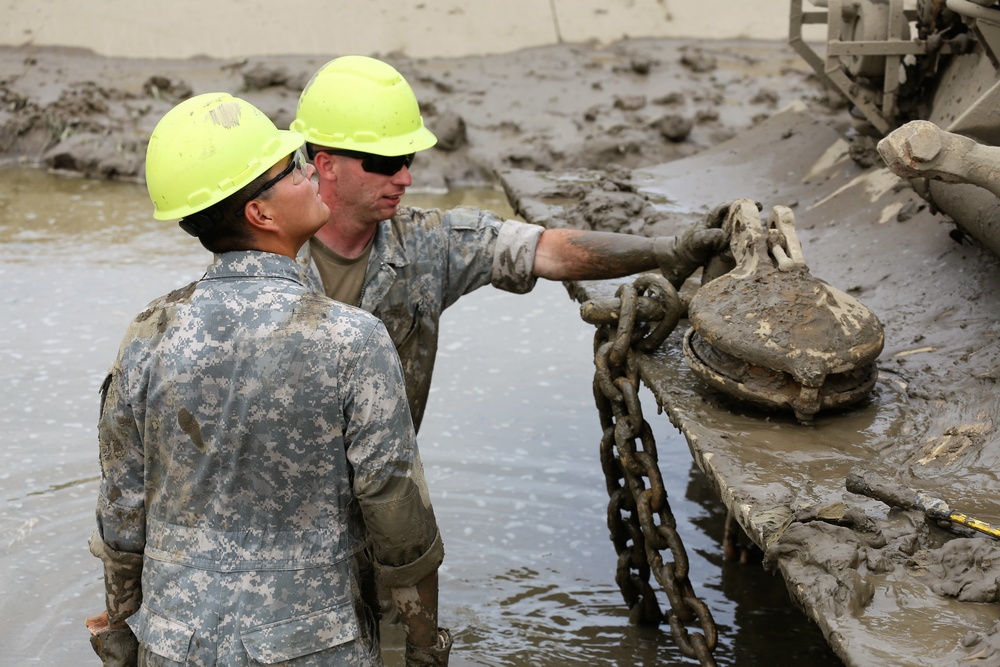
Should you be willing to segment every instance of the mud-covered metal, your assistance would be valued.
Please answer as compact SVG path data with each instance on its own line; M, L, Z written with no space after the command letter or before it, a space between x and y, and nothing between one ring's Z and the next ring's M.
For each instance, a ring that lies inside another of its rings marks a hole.
M884 345L883 327L874 313L854 298L811 275L802 254L791 209L779 205L773 208L766 229L755 202L745 199L734 202L725 223L736 265L733 270L701 287L692 298L689 308L690 329L684 337L685 360L700 377L721 391L765 407L790 408L801 422L809 423L819 410L853 404L867 395L877 380L876 360Z
M913 120L899 127L878 142L877 149L888 168L900 177L909 179L915 191L933 205L934 209L950 216L962 230L957 239L968 234L996 256L1000 256L1000 169L1000 148L989 143L982 143L968 136L946 130L931 121ZM1000 121L993 120L994 127L1000 132Z
M811 271L863 301L885 325L886 348L880 356L877 395L827 419L822 411L811 428L766 418L768 412L733 410L733 401L707 400L703 385L671 349L637 356L638 373L672 424L683 433L694 462L744 531L782 576L795 603L817 624L836 655L849 667L902 663L923 666L1000 663L1000 608L973 579L996 583L996 570L982 568L1000 549L992 540L950 537L920 511L887 511L885 505L845 490L845 478L854 464L865 463L900 482L954 502L979 519L998 526L997 473L1000 468L996 384L1000 375L999 317L1000 263L974 243L955 243L948 230L915 193L882 168L864 168L850 160L841 129L816 120L807 110L786 109L730 141L680 161L634 171L639 193L670 202L670 210L697 211L707 202L758 194L773 202L797 202L798 230ZM505 176L527 211L553 201L557 182L578 183L576 175L518 173ZM608 296L617 284L572 284L571 293L581 301ZM566 223L543 209L555 223Z
M845 487L850 492L876 499L890 506L906 510L915 509L923 512L930 518L957 527L983 535L1000 540L1000 528L952 509L945 500L922 491L903 486L895 479L874 471L863 465L854 465L846 478Z
M843 95L877 134L886 134L901 123L928 113L926 92L932 82L941 77L949 63L948 55L972 52L977 36L988 46L992 40L983 38L982 33L968 23L977 15L966 8L976 6L963 0L919 0L916 8L906 8L903 0L809 0L819 11L804 10L803 0L791 0L789 43L828 86ZM803 37L803 25L825 24L827 28L826 49L821 57ZM969 88L970 99L978 97L982 92ZM995 12L978 7L979 13Z
M929 121L914 120L895 130L880 141L877 146L879 153L890 170L903 178L926 178L953 183L968 183L983 188L1000 198L1000 179L996 178L1000 170L1000 148L993 146L985 146L967 137L945 131Z
M649 578L651 572L667 596L671 609L666 615L674 642L685 656L697 658L702 666L716 665L712 654L717 644L717 630L709 607L695 594L688 572L689 561L667 498L652 430L644 417L638 396L639 382L635 355L658 349L677 325L684 311L684 303L666 277L645 273L633 283L620 286L614 299L588 301L581 308L582 319L598 326L595 336L595 366L594 393L603 431L600 450L609 496L608 525L618 558L616 579L630 612L631 623L657 626L664 618Z
M994 0L918 0L914 3L901 0L791 0L789 43L827 86L844 97L851 107L851 121L859 130L851 145L857 155L872 157L869 143L912 121L927 120L949 133L963 136L990 147L1000 145L1000 123L996 111L1000 106L1000 5ZM908 175L915 190L934 210L951 218L964 235L972 238L1000 257L1000 202L992 189L972 187L980 182L958 178L936 178L928 174ZM810 24L827 25L826 46L821 57L804 39L803 29ZM805 11L804 1L822 9ZM955 153L955 162L961 162L966 154ZM963 169L948 169L954 175Z

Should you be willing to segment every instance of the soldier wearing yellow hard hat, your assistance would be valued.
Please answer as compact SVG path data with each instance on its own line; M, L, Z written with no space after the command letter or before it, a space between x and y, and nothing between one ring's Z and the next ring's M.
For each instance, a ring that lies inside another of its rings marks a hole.
M727 244L720 225L727 207L722 206L679 237L646 238L632 235L549 228L503 218L490 211L464 207L446 211L419 209L402 205L401 199L412 182L410 173L417 153L434 147L436 139L423 122L415 95L403 76L392 66L374 58L352 55L334 59L318 69L301 94L292 128L306 136L308 154L316 168L321 196L330 208L330 217L300 256L329 296L372 312L384 322L401 358L413 418L418 430L426 406L436 354L441 313L464 295L487 284L516 294L531 291L538 277L554 280L607 279L660 268L676 287Z
M106 611L87 621L92 644L106 666L189 664L228 666L262 664L381 665L376 619L359 592L366 586L353 557L370 545L384 582L398 599L407 634L407 662L446 666L451 636L437 626L437 570L443 559L443 547L423 475L397 357L383 325L372 315L321 296L309 287L294 256L330 215L301 151L305 139L297 132L280 130L253 105L224 93L209 93L178 104L159 121L149 141L146 165L147 186L157 220L174 220L216 255L203 278L151 302L129 327L102 387L98 438L102 476L90 549L104 564Z
M410 86L395 68L377 59L361 56L344 56L331 61L316 73L301 96L291 128L305 136L307 142L323 149L345 150L386 157L408 156L433 147L437 139L424 125L417 100Z

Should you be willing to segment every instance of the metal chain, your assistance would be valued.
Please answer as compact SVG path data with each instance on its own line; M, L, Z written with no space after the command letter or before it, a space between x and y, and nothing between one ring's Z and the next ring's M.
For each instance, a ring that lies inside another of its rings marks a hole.
M580 310L584 320L598 326L595 336L595 368L594 393L603 432L599 453L609 495L608 524L618 558L616 581L630 610L630 623L658 626L664 618L649 578L651 572L665 592L672 610L666 615L675 642L684 655L698 659L702 665L716 665L712 655L717 643L717 631L709 608L695 594L688 576L688 558L668 503L651 428L643 416L639 398L638 355L658 349L676 326L686 308L672 285L664 277L645 273L633 283L620 286L614 299L587 301ZM688 626L696 626L701 632L689 632ZM665 561L663 552L669 550L670 559Z

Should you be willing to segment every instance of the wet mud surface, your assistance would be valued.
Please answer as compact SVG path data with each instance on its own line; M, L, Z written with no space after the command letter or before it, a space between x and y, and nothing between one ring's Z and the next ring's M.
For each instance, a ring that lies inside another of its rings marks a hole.
M744 197L770 206L788 206L793 211L804 258L813 274L874 311L884 329L885 345L876 362L879 378L869 397L851 408L818 412L812 425L803 425L790 412L760 410L709 385L686 365L679 348L688 323L683 322L659 352L642 358L639 373L689 442L692 455L751 539L765 550L765 564L783 574L794 599L820 625L832 647L847 664L998 664L996 578L993 563L998 541L944 525L909 507L893 507L847 490L844 483L853 465L863 464L896 482L946 499L954 509L994 525L1000 520L997 473L1000 449L996 434L996 375L1000 358L997 291L1000 286L1000 262L977 244L955 242L952 223L932 214L911 188L884 168L858 165L841 133L797 105L725 143L688 158L619 175L615 181L628 184L632 210L644 211L647 229L667 234L682 228L713 203ZM582 170L549 174L511 170L503 173L504 184L515 206L525 217L558 225L591 227L589 212L607 187L607 175ZM622 281L571 285L576 300L608 297ZM699 282L693 279L681 292L689 298L698 294ZM721 323L731 313L715 313Z
M421 452L447 553L441 576L441 618L455 636L452 667L589 667L593 665L690 665L669 637L669 628L634 628L614 579L617 559L605 522L609 500L599 458L600 425L591 390L593 328L582 321L561 284L542 281L526 296L483 288L465 297L445 313L434 384L420 438ZM0 273L7 287L0 326L0 443L0 568L1 666L98 664L82 622L104 603L101 566L88 550L99 477L95 424L99 388L128 322L149 300L201 276L209 257L198 243L176 228L151 219L149 202L141 185L63 177L25 168L0 171ZM816 626L792 605L781 578L763 571L758 563L724 561L719 548L725 514L706 478L694 468L683 437L664 418L653 422L672 507L689 554L693 580L719 626L718 665L839 665ZM510 214L501 192L464 190L442 195L407 195L413 205L425 207L479 206ZM402 666L404 638L398 628L386 627L384 649L387 667ZM655 414L655 401L647 390L648 414Z
M889 507L843 489L851 465L870 461L909 484L948 499L952 506L994 525L1000 524L996 383L1000 375L1000 314L996 303L1000 274L996 258L971 242L957 243L953 225L931 213L909 188L853 144L846 115L784 44L636 39L607 46L565 45L481 58L423 60L386 56L414 84L427 124L440 138L439 148L421 154L414 168L414 189L436 190L472 184L503 185L519 214L539 223L652 235L673 233L720 202L744 197L794 210L806 260L814 274L870 307L885 327L885 348L877 361L880 377L870 399L847 411L821 414L812 426L801 426L792 416L758 411L711 390L686 367L679 352L683 326L641 368L643 379L688 441L693 459L754 542L767 550L768 565L784 575L790 592L847 664L1000 663L995 545L978 538L962 542L918 511ZM282 127L291 122L299 90L325 59L288 57L232 61L107 59L83 52L22 48L0 50L0 161L36 165L98 178L141 180L145 141L160 115L182 97L212 90L234 91L260 107ZM570 284L577 301L613 293L617 283ZM797 101L795 113L780 110Z
M651 165L694 154L767 117L793 99L806 99L818 110L828 110L829 96L817 86L812 72L784 44L765 42L700 42L692 40L629 40L608 45L558 45L493 56L446 59L415 59L392 54L381 56L404 74L416 92L426 124L440 139L435 149L421 153L414 171L415 188L438 188L496 183L495 169L506 167L545 170L572 168ZM141 178L146 140L156 122L172 105L190 95L219 90L241 95L265 111L281 128L292 121L300 90L327 58L291 56L229 60L198 58L183 60L111 59L84 51L49 48L0 48L0 160L29 162L97 177Z

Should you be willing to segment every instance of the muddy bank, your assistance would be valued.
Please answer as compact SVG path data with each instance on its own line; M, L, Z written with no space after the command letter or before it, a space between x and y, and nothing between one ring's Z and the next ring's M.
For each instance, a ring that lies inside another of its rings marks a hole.
M577 168L635 167L656 164L695 154L763 120L794 99L803 100L817 113L843 125L840 107L817 83L811 70L783 43L750 41L718 42L666 39L625 40L603 47L596 43L542 47L501 55L479 57L416 59L394 54L382 57L399 69L414 87L427 125L439 136L439 146L420 155L414 171L414 188L433 189L496 184L495 170L510 167L544 171ZM241 95L265 111L282 128L292 121L299 93L313 72L330 58L288 56L226 60L199 58L176 60L104 58L87 51L54 48L0 47L0 162L28 163L98 178L142 179L146 140L156 122L174 103L193 94L221 90Z
M763 410L715 389L693 371L681 350L688 323L683 321L656 353L638 356L638 371L675 426L684 433L695 461L746 534L767 553L767 566L782 573L792 597L821 628L830 644L847 665L896 664L1000 664L996 648L1000 607L997 603L996 542L906 508L895 508L851 490L845 483L853 465L864 464L895 482L946 500L955 509L993 525L1000 524L997 469L1000 464L1000 440L996 436L996 381L1000 352L997 334L1000 261L987 250L954 234L955 224L933 213L908 185L883 167L858 164L842 132L801 105L784 111L731 140L684 159L632 171L502 172L504 185L513 204L527 219L557 225L589 228L610 209L633 212L619 218L646 233L673 233L713 203L747 197L763 203L765 213L778 205L791 207L804 256L812 275L853 296L878 315L885 331L885 346L877 361L878 379L869 398L842 410L821 411L810 425L801 424L789 411ZM619 281L571 284L571 291L579 301L612 296ZM681 294L697 295L700 281L691 280ZM758 313L753 322L768 322L767 313Z

